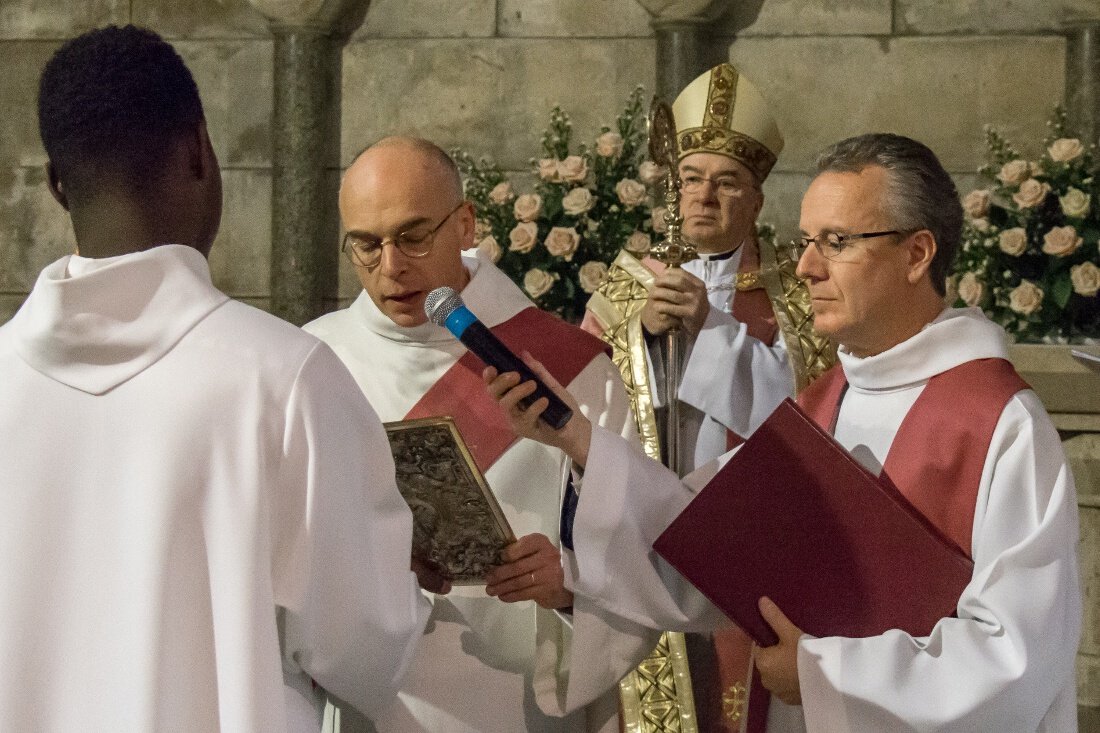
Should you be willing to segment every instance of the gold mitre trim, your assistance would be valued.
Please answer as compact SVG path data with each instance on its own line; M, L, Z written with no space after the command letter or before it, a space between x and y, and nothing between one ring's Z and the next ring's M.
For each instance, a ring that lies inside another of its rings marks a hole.
M679 159L696 152L710 152L727 156L744 164L762 181L767 177L784 145L784 141L763 97L756 88L730 64L723 63L702 74L689 84L673 102L672 109L677 126L677 145Z

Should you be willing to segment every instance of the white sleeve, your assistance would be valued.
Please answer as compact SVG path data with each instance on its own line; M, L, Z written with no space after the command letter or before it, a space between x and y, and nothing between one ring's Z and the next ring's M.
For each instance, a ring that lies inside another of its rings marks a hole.
M725 616L652 550L652 543L694 496L693 491L657 461L652 460L621 437L595 425L573 529L574 552L562 553L568 581L575 594L590 599L595 605L619 617L648 628L678 631L711 630L731 624ZM717 470L710 463L684 480L689 483L699 474L701 484Z
M273 572L276 602L282 608L284 673L302 670L320 685L370 716L395 696L430 611L410 567L412 516L395 485L393 463L384 429L352 377L327 346L318 344L303 364L289 398L274 514Z
M786 397L793 396L794 380L782 334L778 334L774 345L770 346L749 335L747 326L730 315L712 307L699 334L692 345L686 361L678 394L681 401L691 405L736 434L747 438Z
M897 630L866 639L804 637L799 646L798 667L808 731L876 731L904 729L970 731L1075 731L1074 661L1080 633L1082 605L1075 548L1079 532L1075 488L1057 434L1034 393L1025 390L1010 401L999 419L983 471L973 527L974 575L958 602L957 617L942 620L927 638L915 638Z

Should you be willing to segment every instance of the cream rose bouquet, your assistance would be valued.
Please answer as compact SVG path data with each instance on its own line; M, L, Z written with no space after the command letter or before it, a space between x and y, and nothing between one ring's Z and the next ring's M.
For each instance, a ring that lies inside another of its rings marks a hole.
M1050 130L1039 159L1027 160L993 128L986 129L989 163L978 170L988 182L987 187L970 192L962 199L966 218L962 246L948 282L948 296L957 305L978 306L1020 341L1065 341L1100 337L1100 250L1100 186L1097 175L1095 146L1087 146L1066 131L1065 113L1059 108L1049 124Z
M643 160L646 137L641 87L632 93L614 128L603 127L592 148L582 145L575 152L571 150L571 123L567 114L557 107L552 111L549 128L542 134L542 156L531 160L535 181L532 191L520 191L500 168L484 158L475 162L469 154L456 150L454 156L465 181L466 196L474 203L478 213L477 245L540 307L573 322L580 322L590 295L602 284L610 264L624 246L632 252L646 252L653 237L652 187L663 175L652 162Z

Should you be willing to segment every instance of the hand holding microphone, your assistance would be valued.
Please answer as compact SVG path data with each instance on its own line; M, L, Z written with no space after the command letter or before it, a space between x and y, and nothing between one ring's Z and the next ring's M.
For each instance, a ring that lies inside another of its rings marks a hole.
M549 405L538 418L557 431L572 418L572 410L539 379L524 362L506 346L466 308L459 295L451 287L440 287L431 291L425 299L424 310L430 321L447 329L487 365L495 368L498 373L519 372L522 381L535 381L535 391L520 402L526 407L540 398L546 397Z

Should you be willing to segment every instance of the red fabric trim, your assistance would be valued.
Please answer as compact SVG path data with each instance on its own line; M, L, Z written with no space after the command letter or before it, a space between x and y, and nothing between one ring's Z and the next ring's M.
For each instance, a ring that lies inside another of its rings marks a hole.
M1008 361L1001 359L983 359L967 362L932 378L905 417L893 441L882 471L918 510L960 547L969 558L971 552L973 519L981 476L994 431L1006 404L1017 392L1030 388Z
M421 398L406 415L405 420L448 415L452 417L480 470L485 473L517 439L497 403L488 394L480 377L485 365L471 352L466 352ZM580 329L532 306L490 330L517 355L527 351L544 365L561 384L568 385L600 353L609 349L604 342Z
M812 419L820 426L832 433L835 427L840 405L841 397L847 385L846 378L839 364L836 364L803 389L797 397L797 402Z

